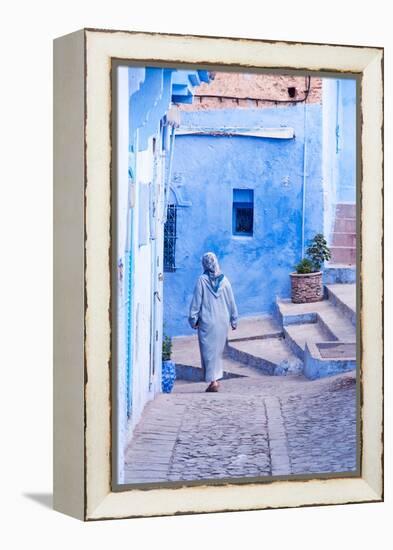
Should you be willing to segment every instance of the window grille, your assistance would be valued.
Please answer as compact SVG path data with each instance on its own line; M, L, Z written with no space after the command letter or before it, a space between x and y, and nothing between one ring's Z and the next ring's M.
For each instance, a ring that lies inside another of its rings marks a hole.
M234 235L243 236L253 236L254 209L254 195L253 190L243 189L233 189L233 225L232 229Z
M164 226L164 272L176 272L176 241L177 237L176 233L177 213L177 206L172 204L167 206L167 218L166 222Z
M236 211L235 218L236 216L235 225L235 234L240 235L253 235L253 208L247 207L236 206Z

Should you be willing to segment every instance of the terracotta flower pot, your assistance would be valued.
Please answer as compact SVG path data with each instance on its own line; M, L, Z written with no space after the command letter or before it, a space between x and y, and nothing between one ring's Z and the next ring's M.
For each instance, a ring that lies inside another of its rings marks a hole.
M294 272L290 274L291 280L291 294L292 302L297 303L317 302L323 299L322 271L312 273L300 274Z

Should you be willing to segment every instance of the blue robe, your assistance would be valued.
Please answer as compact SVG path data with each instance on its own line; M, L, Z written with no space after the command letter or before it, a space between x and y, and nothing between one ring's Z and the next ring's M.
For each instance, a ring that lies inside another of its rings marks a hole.
M189 318L189 322L192 328L197 328L201 357L201 361L205 376L205 382L211 382L219 379L223 377L222 358L226 343L229 326L235 329L237 325L238 313L231 285L228 279L224 276L219 285L218 289L214 289L207 274L203 274L199 278L196 284L190 307Z

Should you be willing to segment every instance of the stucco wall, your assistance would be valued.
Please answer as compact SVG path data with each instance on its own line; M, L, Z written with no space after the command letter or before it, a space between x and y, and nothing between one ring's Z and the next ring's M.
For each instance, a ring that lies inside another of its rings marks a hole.
M324 193L324 233L328 241L330 243L334 222L337 199L338 165L336 128L338 120L337 115L337 79L331 78L325 78L323 81L323 171Z
M352 79L338 79L339 119L338 154L338 169L339 173L338 192L338 202L344 202L355 203L356 193L356 81Z
M132 425L134 426L139 419L144 406L149 397L154 397L149 395L150 336L151 286L151 267L152 263L151 246L148 238L146 244L140 246L139 238L143 230L149 237L149 211L145 209L147 204L143 202L142 195L147 192L152 173L152 160L151 143L149 148L138 155L136 175L136 199L135 203L133 231L136 238L133 249L134 261L132 307L132 314L134 321L134 328L132 346L132 368L133 372L132 383Z
M329 242L334 224L336 207L337 203L356 203L356 79L323 78L323 170L324 192L324 223L325 233Z
M197 276L201 273L200 258L205 251L212 250L218 255L224 272L232 283L241 316L271 312L276 295L289 296L289 274L301 256L303 177L305 114L306 108L307 161L306 165L305 236L306 241L323 228L322 147L322 109L319 103L308 105L302 103L285 108L209 110L182 113L182 125L219 128L225 126L276 128L286 126L295 129L295 138L287 140L232 136L178 136L176 140L172 183L180 202L190 202L191 206L179 206L178 211L176 263L176 273L165 273L164 286L165 319L164 331L171 336L192 333L187 322L188 306ZM252 237L232 236L232 195L234 187L254 189L254 233Z

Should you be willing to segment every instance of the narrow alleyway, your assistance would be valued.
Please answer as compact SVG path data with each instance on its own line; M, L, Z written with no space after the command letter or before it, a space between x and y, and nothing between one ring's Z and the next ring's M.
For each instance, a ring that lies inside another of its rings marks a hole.
M163 481L198 480L355 471L356 467L356 384L353 372L311 382L299 374L283 377L266 375L257 370L226 358L224 369L239 376L222 380L219 393L205 393L205 382L176 381L173 393L160 395L146 406L141 422L137 426L126 456L126 483L147 483Z

